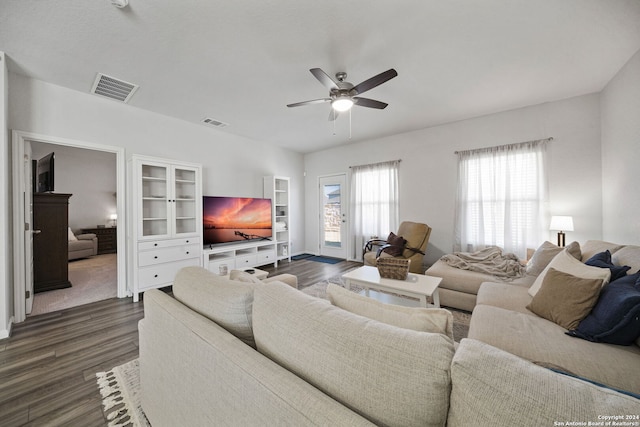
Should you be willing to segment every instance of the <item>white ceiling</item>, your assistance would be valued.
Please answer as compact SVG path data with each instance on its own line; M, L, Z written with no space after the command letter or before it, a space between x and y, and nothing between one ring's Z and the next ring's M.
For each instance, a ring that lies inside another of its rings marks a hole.
M320 67L331 76L340 71L348 72L348 81L356 84L392 67L400 75L363 96L390 103L384 111L354 106L352 117L352 141L371 139L472 117L599 91L640 47L640 0L418 0L412 1L356 0L253 0L231 1L179 0L132 0L126 9L118 9L108 0L2 0L0 4L0 48L9 58L10 71L88 93L98 72L141 85L128 104L198 124L207 116L230 124L225 129L212 129L212 138L219 132L227 132L303 152L349 143L349 115L341 116L334 125L328 121L329 103L288 109L285 104L328 96L328 91L310 74L309 68Z

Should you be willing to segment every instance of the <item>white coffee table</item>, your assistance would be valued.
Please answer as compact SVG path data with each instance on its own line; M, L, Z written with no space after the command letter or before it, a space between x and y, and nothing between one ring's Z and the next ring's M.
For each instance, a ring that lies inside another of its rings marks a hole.
M395 293L401 295L419 299L421 306L428 308L427 297L433 298L433 306L440 307L438 287L443 278L410 273L405 281L399 280L383 278L380 277L377 267L367 266L363 266L347 273L341 276L345 281L346 288L349 289L352 284L356 284L365 288L366 295L369 296L369 289L373 289L381 291Z

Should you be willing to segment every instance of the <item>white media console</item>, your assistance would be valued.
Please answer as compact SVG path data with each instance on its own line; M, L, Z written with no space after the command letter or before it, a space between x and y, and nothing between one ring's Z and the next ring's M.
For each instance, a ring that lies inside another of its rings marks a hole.
M216 274L220 274L220 266L226 265L228 270L255 267L273 263L277 267L276 248L276 242L269 240L257 240L259 241L243 242L235 244L214 245L211 247L205 246L203 252L203 267Z

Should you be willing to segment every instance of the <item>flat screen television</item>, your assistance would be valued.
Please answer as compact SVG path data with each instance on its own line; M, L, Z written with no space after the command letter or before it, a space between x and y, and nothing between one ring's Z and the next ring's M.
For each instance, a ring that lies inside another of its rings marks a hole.
M272 199L216 196L203 196L203 244L208 245L256 240L269 240L272 236Z
M36 164L36 177L37 181L36 192L40 193L53 192L55 187L54 177L55 167L55 153L52 152L38 160Z

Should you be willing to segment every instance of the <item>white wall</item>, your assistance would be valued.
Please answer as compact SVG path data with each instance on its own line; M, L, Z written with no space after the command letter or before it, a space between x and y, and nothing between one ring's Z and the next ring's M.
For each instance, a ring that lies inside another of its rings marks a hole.
M10 183L10 141L8 125L8 74L5 53L0 51L0 194L0 313L0 339L8 336L13 314L13 276L11 267L13 262L11 247L12 242L11 213L10 202L11 198Z
M638 51L609 83L601 93L602 147L603 217L603 238L609 241L640 245L640 192L638 188L640 164L640 51Z
M98 225L108 225L109 221L109 215L116 213L116 155L112 153L43 143L32 142L32 158L37 160L51 152L55 152L55 192L73 194L69 201L69 226L77 234L83 228L94 228Z
M8 125L10 129L101 145L124 147L128 158L134 153L203 164L203 194L208 195L234 195L252 197L263 197L263 176L276 174L291 177L292 252L303 247L304 231L302 219L303 201L303 158L301 154L264 143L228 134L217 129L164 116L101 97L68 89L9 72L9 107ZM10 203L8 190L1 208L5 210ZM11 159L1 159L4 166L10 164ZM3 301L1 305L12 306L13 301ZM10 285L5 284L2 290L9 292Z
M349 166L402 158L400 166L400 219L428 223L433 229L424 263L430 265L442 255L452 250L453 240L457 158L453 151L507 144L549 137L555 137L549 146L550 214L573 215L576 232L567 233L568 241L602 238L602 211L600 143L599 98L597 93L560 101L504 112L370 141L355 143L347 143L343 146L305 155L306 182L305 193L307 251L314 252L318 249L317 176L325 174L347 172ZM549 232L549 239L555 242L555 232Z

